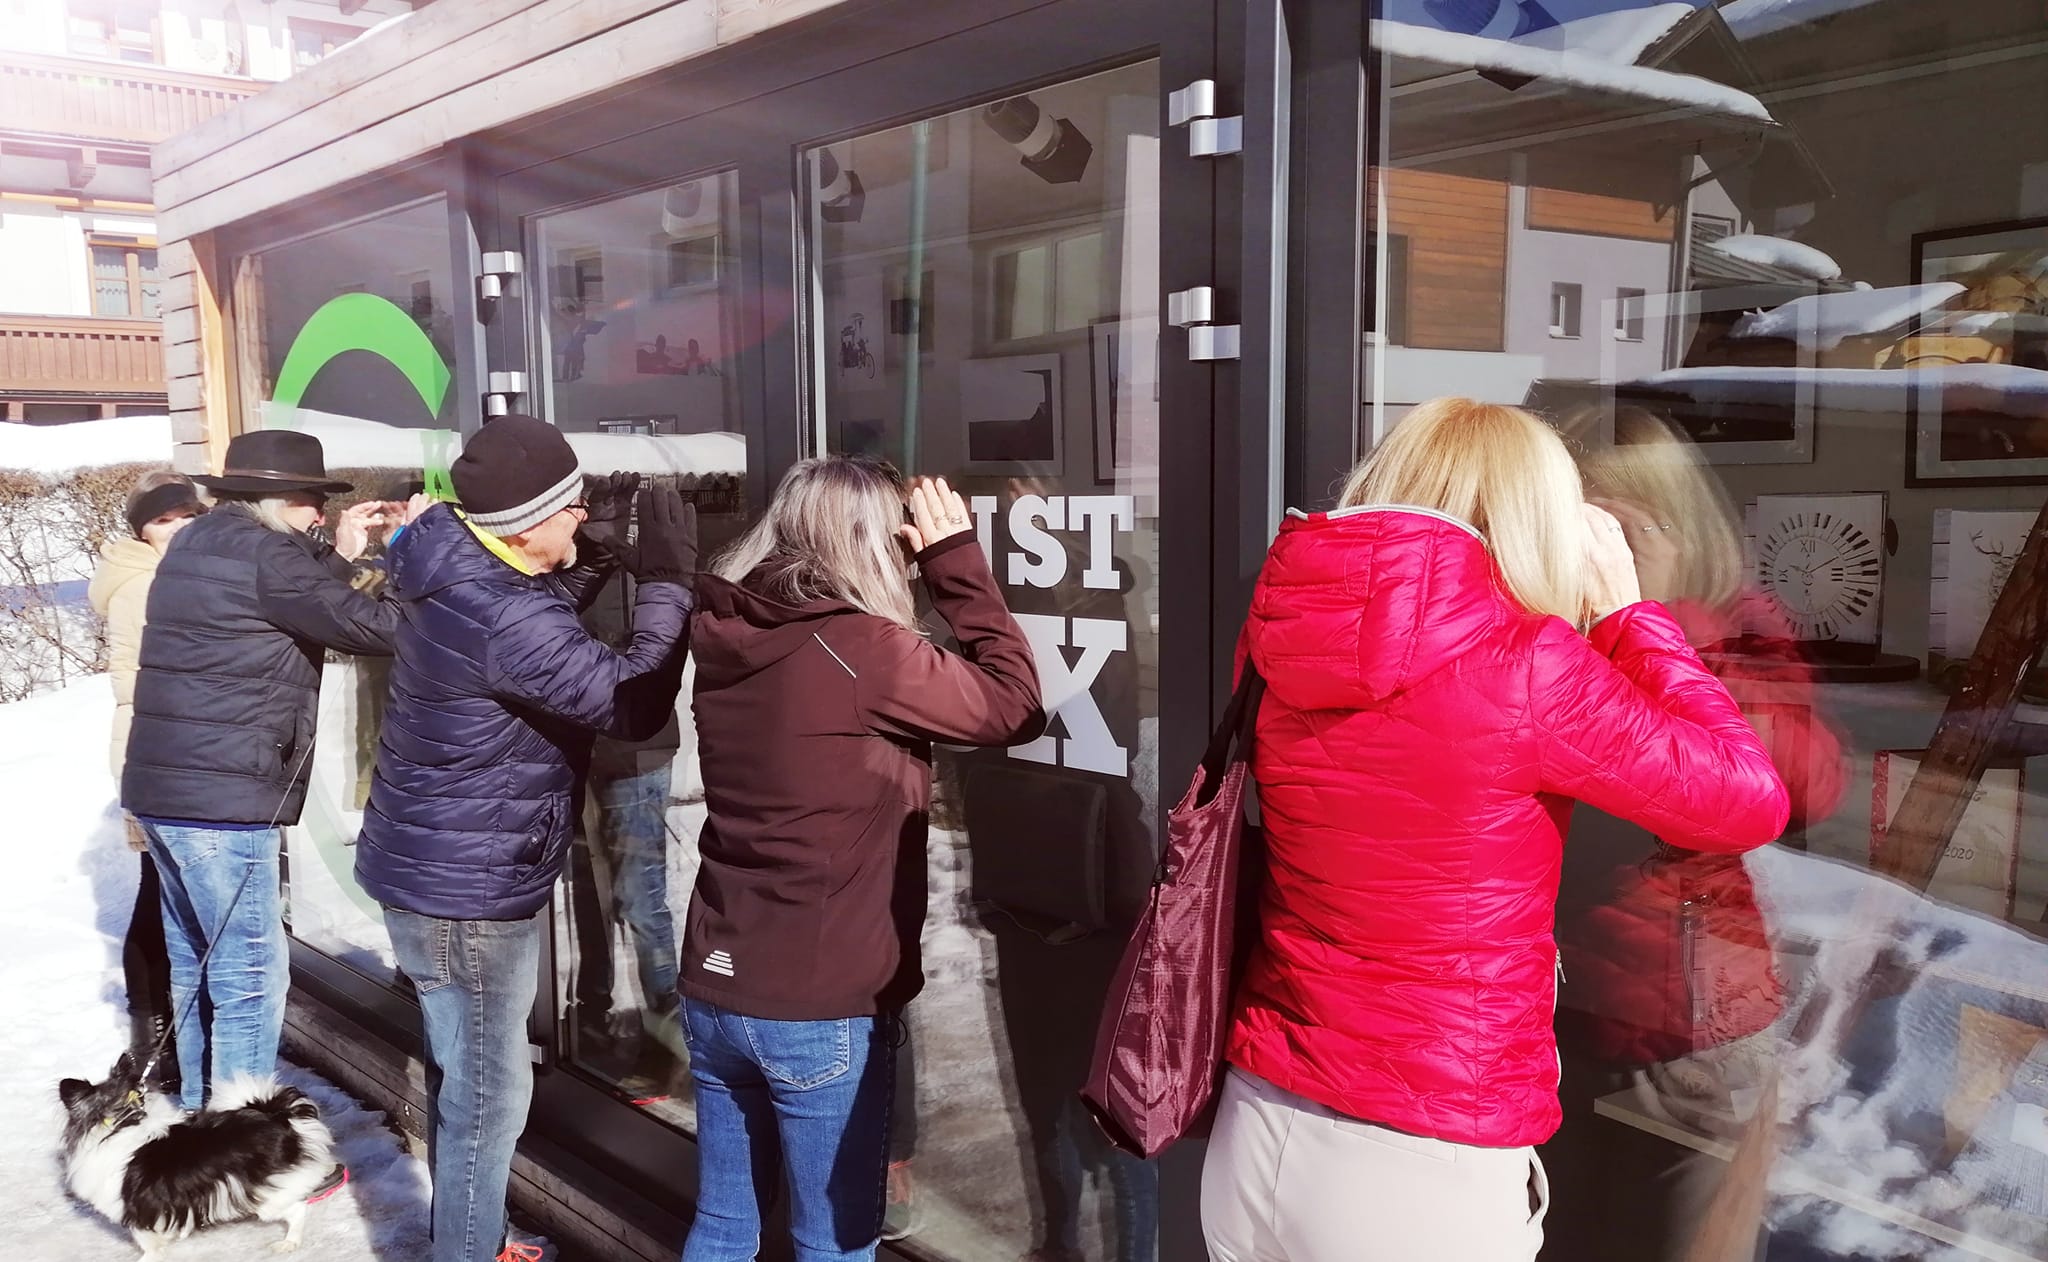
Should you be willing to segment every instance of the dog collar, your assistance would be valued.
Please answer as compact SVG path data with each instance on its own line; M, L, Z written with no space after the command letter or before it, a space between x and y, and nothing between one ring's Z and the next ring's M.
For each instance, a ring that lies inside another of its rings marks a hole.
M132 1090L124 1099L121 1111L103 1116L101 1126L105 1130L112 1131L131 1113L141 1113L144 1098L141 1090Z

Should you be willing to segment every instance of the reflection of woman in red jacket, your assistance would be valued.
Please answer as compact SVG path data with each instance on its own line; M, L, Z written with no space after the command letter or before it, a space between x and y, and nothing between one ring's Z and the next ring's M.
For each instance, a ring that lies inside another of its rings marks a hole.
M1728 1163L1595 1116L1594 1101L1619 1091L1640 1112L1689 1130L1733 1132L1775 1059L1768 1032L1784 1009L1784 994L1766 922L1742 856L1688 851L1624 820L1582 811L1572 823L1561 884L1557 932L1566 972L1559 1021L1566 1120L1542 1154L1559 1194L1589 1211L1554 1231L1549 1252L1572 1262L1654 1262L1689 1252ZM1665 604L1691 644L1703 651L1742 639L1742 654L1714 653L1707 659L1759 733L1788 790L1791 823L1797 827L1830 815L1843 797L1846 777L1839 739L1815 706L1814 688L1780 612L1762 595L1746 589L1734 509L1695 445L1667 422L1637 408L1616 412L1611 443L1594 436L1598 412L1565 418L1566 435L1582 438L1579 461L1587 496L1621 521L1635 553L1642 594Z
M1585 800L1692 849L1737 853L1779 836L1787 813L1785 791L1754 733L1662 606L1640 600L1626 540L1610 515L1581 504L1578 474L1556 433L1519 409L1441 399L1416 409L1351 478L1337 513L1289 516L1259 577L1244 644L1268 685L1253 759L1269 849L1259 937L1230 1036L1228 1077L1204 1175L1204 1232L1219 1261L1530 1260L1540 1246L1546 1187L1532 1148L1558 1127L1553 911L1570 798Z
M1645 1066L1732 1042L1763 1031L1782 1011L1782 990L1748 873L1738 856L1692 853L1635 830L1609 829L1598 839L1613 864L1595 883L1589 907L1583 914L1562 916L1558 932L1571 985L1564 1004L1583 1029L1590 1054L1613 1066ZM1580 465L1587 496L1617 517L1633 546L1642 593L1666 605L1692 645L1703 650L1747 636L1741 656L1718 654L1709 660L1764 740L1787 789L1793 826L1826 817L1839 804L1846 784L1839 740L1815 708L1812 684L1782 616L1765 597L1743 588L1742 558L1733 509L1694 445L1668 423L1641 409L1618 410L1612 444L1583 444ZM1628 854L1611 853L1620 834Z

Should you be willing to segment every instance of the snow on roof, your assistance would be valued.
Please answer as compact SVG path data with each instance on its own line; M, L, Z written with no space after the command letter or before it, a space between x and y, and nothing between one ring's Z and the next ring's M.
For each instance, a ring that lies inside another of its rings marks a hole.
M1767 311L1748 314L1736 321L1728 335L1733 338L1778 338L1796 341L1803 349L1830 350L1849 337L1885 334L1964 293L1965 287L1953 281L1807 295Z
M1514 39L1516 44L1576 52L1620 65L1637 65L1648 51L1696 11L1700 5L1680 2L1628 7L1561 20L1558 25L1536 29ZM1551 6L1553 14L1562 17L1562 6Z
M722 432L681 435L621 435L572 432L565 434L585 471L634 470L650 475L740 474L745 471L745 440L741 434ZM320 437L329 468L421 468L426 457L425 439L432 431L394 426L364 419L298 408L298 427Z
M1840 278L1843 269L1832 257L1809 245L1782 238L1744 233L1721 238L1708 243L1709 248L1734 258L1765 266L1777 268L1817 280L1830 281Z
M1561 50L1379 19L1372 21L1372 46L1387 55L1434 63L1449 68L1500 73L1659 104L1774 124L1775 120L1756 96L1706 79L1630 64L1617 64L1577 50Z
M1924 413L1976 411L2017 418L2048 419L2048 371L2007 364L1948 364L1910 369L1871 369L1722 366L1673 369L1618 386L1618 390L1647 390L1682 396L1703 403L1780 405L1805 404L1824 410L1903 414L1914 401Z
M1773 34L1867 6L1877 0L1729 0L1720 8L1720 16L1737 38L1747 40Z
M166 415L125 417L43 425L0 423L0 468L26 470L42 473L61 473L80 468L132 463L169 463L172 455L170 420Z

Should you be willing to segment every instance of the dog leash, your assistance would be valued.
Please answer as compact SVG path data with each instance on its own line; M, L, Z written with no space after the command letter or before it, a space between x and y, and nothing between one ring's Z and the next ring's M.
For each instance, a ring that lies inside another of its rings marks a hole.
M217 933L200 956L195 971L195 981L182 1007L155 1042L139 1076L139 1081L146 1084L170 1040L185 1023L205 986L206 965L224 934ZM294 768L266 831L275 831L285 805L314 747L310 741ZM226 924L257 869L252 863L246 869L222 916L222 925Z

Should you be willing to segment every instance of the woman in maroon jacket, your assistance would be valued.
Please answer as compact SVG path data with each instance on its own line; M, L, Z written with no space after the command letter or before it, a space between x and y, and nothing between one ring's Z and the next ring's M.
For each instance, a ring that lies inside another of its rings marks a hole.
M927 900L926 828L933 742L1003 747L1035 738L1045 724L1032 652L999 593L962 499L940 479L909 491L886 464L830 457L798 463L784 479L764 518L700 579L692 643L697 665L694 705L709 815L700 838L702 862L687 920L680 980L696 1095L701 1184L684 1262L743 1262L758 1254L762 1206L786 1166L797 1255L806 1262L873 1258L882 1225L893 1064L886 1042L896 1013L922 988L919 942ZM942 650L918 631L909 568L912 562L961 651Z
M1559 1066L1552 1029L1558 974L1553 924L1565 824L1576 797L1692 850L1739 852L1776 839L1787 820L1786 792L1754 732L1662 606L1641 600L1628 542L1612 516L1582 502L1579 476L1560 437L1525 411L1445 398L1417 407L1349 479L1340 509L1286 520L1260 574L1245 634L1247 652L1267 682L1252 761L1269 846L1258 937L1229 1038L1227 1079L1203 1178L1204 1235L1218 1262L1525 1262L1539 1251L1548 1193L1533 1147L1557 1129Z

